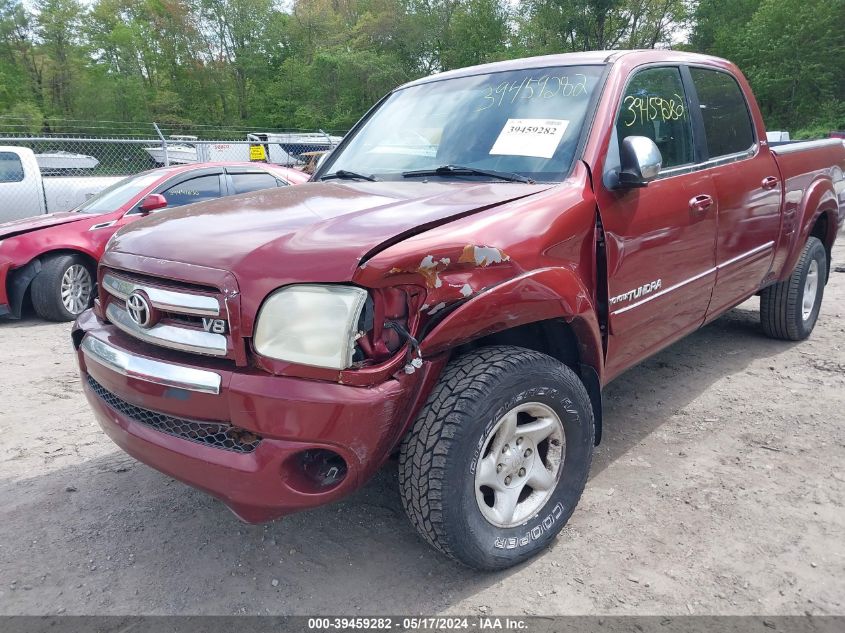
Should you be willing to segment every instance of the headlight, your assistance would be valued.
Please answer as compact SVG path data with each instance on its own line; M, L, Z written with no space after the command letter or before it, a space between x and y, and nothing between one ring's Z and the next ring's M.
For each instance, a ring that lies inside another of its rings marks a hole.
M258 315L254 338L255 349L260 354L274 359L307 365L343 370L351 366L360 315L368 295L365 289L349 286L315 285L296 285L282 288L274 292L267 298Z

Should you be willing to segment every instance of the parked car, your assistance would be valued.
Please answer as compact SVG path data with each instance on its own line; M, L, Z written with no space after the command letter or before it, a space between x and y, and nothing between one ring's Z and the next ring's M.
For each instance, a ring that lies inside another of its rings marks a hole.
M95 194L123 178L119 176L48 176L44 174L55 172L62 164L66 170L71 160L81 156L77 162L91 157L57 152L50 154L35 155L28 147L0 146L0 222L57 212L67 211L78 206Z
M91 305L95 295L96 265L108 241L117 230L155 211L201 201L305 182L310 177L297 170L260 163L206 163L151 170L118 181L70 212L48 214L0 224L0 316L19 317L28 290L35 310L42 318L58 321L71 321ZM191 240L191 235L181 234L180 240Z
M340 499L366 482L398 449L400 490L406 512L423 539L445 554L479 569L502 569L543 551L572 515L587 480L594 447L602 436L602 388L622 372L758 293L762 331L775 339L800 340L809 336L817 322L835 236L845 217L845 147L836 139L770 148L757 104L742 73L726 60L674 51L602 51L514 60L434 75L399 87L377 104L318 168L311 183L271 194L210 202L142 220L118 232L99 265L100 299L72 328L85 393L104 431L129 454L169 475L217 496L245 521L264 521Z

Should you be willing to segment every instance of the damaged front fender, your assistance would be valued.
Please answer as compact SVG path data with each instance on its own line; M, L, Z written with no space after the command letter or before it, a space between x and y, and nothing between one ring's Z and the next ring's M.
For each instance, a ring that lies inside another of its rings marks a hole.
M419 345L424 356L434 355L483 337L526 324L553 319L562 319L572 327L578 341L581 361L595 368L601 374L603 363L601 336L596 310L589 292L581 280L572 270L564 268L551 268L532 271L482 291L456 307L427 331Z
M424 326L429 317L433 317L456 302L462 302L484 290L522 273L505 251L495 246L468 244L463 246L447 247L423 256L409 255L403 257L386 271L372 265L360 270L362 278L369 277L369 284L380 285L386 283L391 285L412 284L425 288L425 301L418 309Z
M416 333L423 356L432 356L477 339L525 324L551 319L563 319L572 327L579 341L581 360L600 371L603 366L601 336L595 305L583 281L572 268L558 267L524 271L504 250L494 246L469 244L459 248L452 247L428 254L409 256L387 270L369 266L361 270L361 282L370 285L416 285L425 289L425 300L418 308L418 327Z

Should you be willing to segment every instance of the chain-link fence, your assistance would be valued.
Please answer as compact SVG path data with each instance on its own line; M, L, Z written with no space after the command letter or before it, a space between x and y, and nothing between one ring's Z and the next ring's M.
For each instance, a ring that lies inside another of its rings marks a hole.
M206 128L194 134L164 132L155 124L150 124L151 135L123 134L118 130L109 136L85 136L65 132L37 135L3 134L3 126L0 120L0 222L10 218L70 210L108 186L127 176L158 167L209 162L237 162L262 161L299 169L307 173L312 173L321 155L337 146L344 133L300 130L286 131L247 131L219 130L212 138Z

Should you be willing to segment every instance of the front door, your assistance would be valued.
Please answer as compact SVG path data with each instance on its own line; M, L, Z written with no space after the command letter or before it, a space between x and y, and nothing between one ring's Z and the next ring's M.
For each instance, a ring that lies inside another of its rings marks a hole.
M613 137L608 150L604 181L596 188L600 215L606 238L609 324L607 358L607 377L612 378L626 368L700 326L705 317L716 275L714 260L718 205L714 186L707 172L694 169L700 159L688 97L679 67L647 67L634 72L621 98ZM650 137L660 149L663 160L660 176L645 188L610 190L608 174L619 165L619 146L624 138L632 135Z

